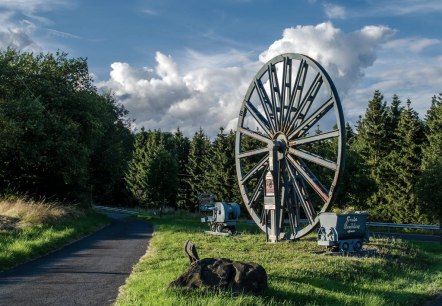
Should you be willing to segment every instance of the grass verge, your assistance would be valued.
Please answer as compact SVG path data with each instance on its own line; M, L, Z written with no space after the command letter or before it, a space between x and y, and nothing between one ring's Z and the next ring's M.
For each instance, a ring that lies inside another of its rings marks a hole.
M207 227L199 222L197 217L181 216L143 216L155 225L155 231L147 254L134 268L131 275L122 289L117 300L116 305L304 305L414 305L430 299L442 291L442 248L439 244L423 243L412 243L399 240L376 239L372 241L368 247L378 249L383 256L375 258L333 257L313 254L309 252L319 249L314 235L297 242L284 242L276 244L265 243L265 236L250 227L242 227L243 235L224 237L206 235L201 232ZM183 246L187 238L193 241L201 258L210 257L222 257L242 261L251 261L259 263L266 269L269 279L269 289L263 294L258 296L225 292L216 292L205 289L192 290L167 288L169 283L180 275L189 265L188 258L184 255Z
M91 210L81 210L72 206L65 206L55 203L36 202L22 198L9 198L0 200L0 272L40 256L44 255L94 231L107 223L108 221L107 217Z

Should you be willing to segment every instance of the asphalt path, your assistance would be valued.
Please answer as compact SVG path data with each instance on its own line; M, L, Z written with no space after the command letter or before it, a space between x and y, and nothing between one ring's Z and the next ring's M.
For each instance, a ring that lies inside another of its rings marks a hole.
M112 219L112 223L99 231L60 250L10 270L0 273L0 305L108 305L113 303L117 296L119 288L130 274L133 266L146 252L153 230L152 226L142 220L119 214L108 214Z

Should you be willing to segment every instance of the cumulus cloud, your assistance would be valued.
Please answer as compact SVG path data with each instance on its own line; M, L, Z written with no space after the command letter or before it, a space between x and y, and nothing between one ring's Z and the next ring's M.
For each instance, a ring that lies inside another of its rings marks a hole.
M284 30L282 38L276 41L264 52L260 56L260 61L265 62L277 55L282 53L293 52L307 55L318 61L328 72L331 76L340 93L345 95L352 86L364 76L364 69L372 65L376 58L376 49L383 43L390 39L395 32L393 29L385 26L367 26L357 31L346 33L335 27L330 22L326 22L313 26L298 26L294 28L289 28Z
M117 97L125 104L132 109L139 119L147 121L163 117L172 104L190 97L190 91L184 82L183 78L179 76L177 65L170 56L157 52L156 57L157 65L155 70L145 68L137 69L132 67L126 63L116 62L111 65L110 79L109 81L97 84L99 87L112 89Z
M251 76L251 72L257 63L250 63L253 67L243 64L247 59L234 52L230 54L218 55L204 55L190 50L187 55L187 62L182 65L188 69L183 72L179 71L177 63L170 57L157 51L156 58L157 65L154 70L146 67L137 70L126 63L115 63L111 64L110 80L98 83L100 89L113 91L120 102L124 104L136 120L137 126L153 129L172 130L179 126L189 136L201 126L210 135L215 135L221 126L230 129L235 129L235 122L242 98ZM242 61L242 67L235 65ZM222 65L227 63L231 65Z
M352 33L345 33L328 22L313 26L301 26L285 29L282 38L276 41L256 59L251 54L235 51L219 54L202 54L189 49L182 61L178 63L171 57L158 52L156 56L157 67L153 68L135 68L126 63L112 63L109 80L99 83L98 87L105 90L112 90L116 96L127 108L135 119L137 127L143 127L153 129L160 128L166 131L174 130L178 125L189 137L201 126L209 135L215 136L220 126L230 129L236 129L236 120L245 92L254 75L263 63L282 53L291 52L302 53L313 57L325 67L335 82L341 95L347 93L362 78L365 69L373 64L376 58L376 49L393 35L395 31L385 26L368 26Z

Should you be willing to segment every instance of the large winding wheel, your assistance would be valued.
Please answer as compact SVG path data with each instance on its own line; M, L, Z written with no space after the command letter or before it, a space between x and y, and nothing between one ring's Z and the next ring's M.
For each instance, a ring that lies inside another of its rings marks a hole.
M268 236L269 240L275 242L281 239L297 239L309 233L318 222L318 213L328 209L336 195L336 188L343 171L345 147L345 133L343 112L336 89L330 77L321 65L309 57L299 54L290 53L277 56L264 65L255 76L246 93L239 115L236 137L235 154L238 181L244 203L254 221Z

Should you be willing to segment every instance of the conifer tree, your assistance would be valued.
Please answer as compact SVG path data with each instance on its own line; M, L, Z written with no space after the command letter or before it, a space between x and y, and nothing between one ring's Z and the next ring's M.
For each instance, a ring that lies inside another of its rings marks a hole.
M387 123L388 131L392 131L396 130L397 127L399 122L401 113L404 109L401 105L401 101L398 96L394 93L390 107L388 107L387 112Z
M421 221L422 212L421 208L418 204L416 194L416 185L420 172L422 134L423 128L422 124L418 117L417 113L410 107L411 101L408 99L406 108L401 112L397 128L394 133L395 150L391 151L386 159L386 169L390 175L383 183L382 187L380 191L386 200L386 205L383 210L387 219L397 223L416 223Z
M367 209L367 204L368 198L375 192L375 186L373 181L370 177L370 171L365 161L360 152L354 148L357 141L357 136L348 122L347 122L345 127L346 131L346 157L344 173L338 188L338 192L334 207L335 206L342 209L365 210Z
M425 140L422 151L422 172L418 186L418 194L419 202L423 205L422 209L426 218L426 222L435 223L439 222L442 223L442 150L442 93L440 93L438 97L434 96L432 99L432 104L426 115Z
M345 129L346 139L347 147L348 147L353 144L356 140L356 136L357 136L353 130L349 122L346 122Z
M149 152L147 151L148 133L143 130L142 128L141 132L135 135L135 140L134 149L131 161L129 162L128 169L126 173L125 179L127 187L134 197L142 204L147 203L147 195L144 191L148 189L147 183L145 179L147 177L149 169L147 167L150 156Z
M159 130L151 131L146 131L142 128L141 132L136 135L133 156L129 164L125 179L128 187L134 197L142 204L148 206L162 206L166 203L173 206L176 204L176 196L178 180L178 164L173 154L173 137L171 133L164 133Z
M239 191L236 181L236 172L234 160L234 133L230 131L230 134L226 135L221 127L219 132L211 147L210 153L207 156L208 160L207 165L208 165L207 180L208 186L217 201L225 201L227 202L238 201Z
M210 143L209 139L205 134L201 128L195 133L191 141L187 166L187 171L188 175L186 181L190 188L190 200L192 208L195 209L198 205L198 195L201 193L206 193L211 191L207 189L206 176L207 171L206 160L207 160L206 156L208 155L210 148Z
M388 137L387 126L388 123L387 116L386 104L380 91L376 90L374 93L373 98L369 101L365 116L359 120L357 127L358 135L354 147L356 151L362 157L363 167L367 167L369 174L369 181L373 182L373 186L367 190L375 190L369 197L367 204L370 209L370 214L372 219L381 219L384 214L383 210L386 206L386 201L379 189L385 181L386 172L384 170L383 164L389 153L390 145Z
M191 209L192 204L190 198L191 192L190 187L186 180L188 176L187 166L188 162L190 146L190 142L189 138L185 137L182 132L178 127L174 135L175 158L176 158L178 165L178 185L177 202L177 206L182 208Z
M378 184L382 175L379 171L379 166L382 160L388 153L388 148L389 142L387 138L387 120L386 105L383 99L383 95L377 89L369 103L365 115L359 122L357 127L358 135L358 142L357 147L360 152L366 161L371 170L371 175Z
M147 187L145 191L148 197L149 202L153 204L154 206L163 208L166 204L175 206L176 200L176 196L178 185L178 163L172 154L161 144L160 145L152 149L150 157L147 164L148 174L146 178L146 183Z

